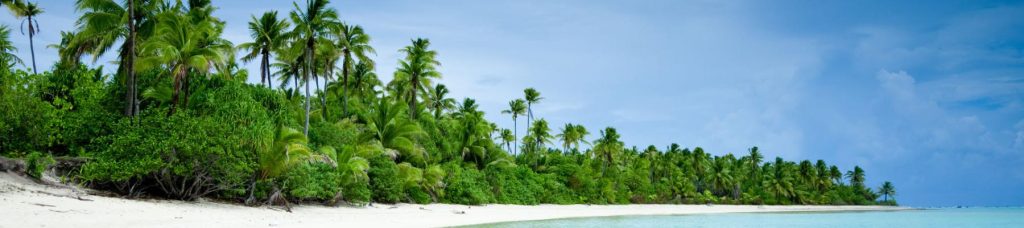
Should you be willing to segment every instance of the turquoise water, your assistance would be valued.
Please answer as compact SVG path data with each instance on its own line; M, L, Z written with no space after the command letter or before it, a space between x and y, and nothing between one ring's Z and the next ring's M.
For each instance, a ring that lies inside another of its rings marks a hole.
M970 208L966 209L932 209L880 212L834 212L812 213L749 213L665 216L627 216L565 219L489 224L471 227L495 227L508 228L531 227L892 227L905 228L928 227L1011 227L1024 228L1024 208Z

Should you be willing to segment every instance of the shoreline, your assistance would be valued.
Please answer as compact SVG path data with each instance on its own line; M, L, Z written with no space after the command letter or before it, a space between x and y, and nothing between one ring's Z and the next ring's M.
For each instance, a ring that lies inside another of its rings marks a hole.
M822 212L883 211L908 210L912 208L885 206L816 206L794 205L786 206L732 205L680 205L658 204L602 205L482 205L478 206L443 204L374 204L363 207L332 207L316 205L299 205L292 208L293 214L274 207L249 207L241 205L206 201L192 202L148 199L144 200L134 200L86 194L83 190L72 188L39 184L21 176L0 172L0 212L6 219L0 223L0 227L86 227L103 226L119 227L126 226L162 227L328 227L347 226L367 227L442 227L572 218L647 215L679 215L735 213Z

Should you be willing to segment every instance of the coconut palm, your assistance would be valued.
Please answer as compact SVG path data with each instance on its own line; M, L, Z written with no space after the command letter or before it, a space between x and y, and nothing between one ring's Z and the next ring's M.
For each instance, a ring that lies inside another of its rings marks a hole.
M511 144L510 143L516 140L516 138L512 130L508 129L502 129L499 136L508 151L512 150Z
M577 128L573 124L567 123L559 130L562 132L555 136L562 141L563 145L563 152L568 152L570 146L575 144L578 137Z
M415 123L402 116L405 106L398 102L394 102L386 98L380 100L374 108L369 109L367 113L361 117L366 123L366 129L360 137L360 141L377 143L386 150L387 154L398 161L423 162L423 153L417 150L415 143L416 138L426 133Z
M358 62L355 66L351 74L352 79L351 81L352 85L347 86L355 91L351 92L364 99L363 104L367 103L366 99L376 96L374 88L377 86L381 86L382 84L373 70L373 66L363 62Z
M431 109L433 109L435 119L440 119L441 114L443 110L450 109L454 108L456 103L455 99L445 97L449 92L448 88L443 84L439 84L431 89L430 104Z
M290 15L294 28L290 35L302 42L304 64L302 80L307 82L305 85L305 112L304 133L308 135L309 123L310 103L309 80L312 79L315 69L313 65L316 61L316 48L321 40L332 37L334 32L340 24L336 10L328 6L329 0L307 0L305 9L300 8L299 4L293 2L294 9Z
M517 99L509 102L509 109L501 111L504 114L509 114L512 116L513 124L513 134L516 139L518 139L517 132L517 117L526 113L526 108L525 101L521 99ZM518 147L518 143L516 143L513 152L514 157L517 153Z
M834 166L830 166L829 171L829 177L836 183L841 185L843 183L842 180L843 175L841 171L837 167L833 165Z
M530 128L529 124L533 122L533 118L532 105L540 102L543 98L537 90L531 87L524 90L525 99L527 107L527 123L528 123L527 129Z
M896 194L896 190L892 183L888 181L885 181L881 187L879 189L879 193L883 195L883 201L888 201L888 197L890 196L894 196Z
M15 17L23 20L22 23L23 26L21 30L22 34L26 34L24 25L27 24L27 34L29 37L33 73L38 73L37 70L34 51L34 36L40 31L38 22L35 17L44 12L42 8L39 7L37 3L17 1L13 1L13 4L9 4L9 7L12 11Z
M0 25L0 67L4 67L4 69L9 69L13 68L15 64L23 64L22 60L14 54L17 50L17 49L9 39L10 35L10 29L4 25Z
M405 95L409 105L410 118L416 120L418 112L416 97L420 94L416 91L424 91L430 84L430 78L440 78L441 74L435 68L441 64L436 60L437 52L429 49L430 42L426 39L420 38L412 40L412 44L400 50L400 52L405 53L406 57L399 62L399 68L395 73L395 79L402 82L408 91Z
M535 121L528 130L530 135L534 141L533 144L536 148L532 148L534 152L538 152L542 151L545 147L546 143L550 143L553 137L550 133L550 129L547 121L542 118Z
M573 149L577 151L579 150L580 143L585 144L590 144L590 142L585 139L586 137L590 135L590 132L582 125L574 125L576 136L574 139Z
M121 3L114 0L77 0L75 8L83 13L76 22L77 28L76 41L84 51L78 53L73 59L79 59L81 54L91 54L94 62L117 42L121 42L118 52L118 72L123 76L126 87L124 113L128 116L136 116L139 111L138 91L135 66L138 53L138 46L152 35L156 22L155 18L159 8L166 4L161 0L128 0Z
M748 160L747 159L749 170L749 176L751 179L756 181L760 175L758 172L760 164L763 160L763 155L759 151L756 146L749 149Z
M600 138L595 141L595 145L593 150L595 158L596 157L603 162L601 174L604 175L608 168L616 164L616 158L623 149L624 145L619 139L620 137L615 128L608 127L600 132Z
M853 170L846 172L846 176L849 180L851 185L859 187L863 187L864 186L865 178L865 171L858 166L855 166Z
M257 180L263 180L270 179L279 177L293 168L307 161L311 157L312 151L306 146L307 138L297 130L279 125L273 136L269 150L260 150L257 154ZM287 200L281 196L281 190L277 187L275 182L274 190L268 200L270 202L283 201L288 208ZM252 204L255 199L255 180L250 186L248 199L246 200L247 204Z
M142 47L146 57L140 59L139 66L143 69L150 69L163 66L170 70L169 74L173 79L173 91L171 105L168 116L175 112L181 91L188 88L188 73L206 74L216 64L224 60L223 55L231 50L231 45L225 41L219 40L220 30L215 21L209 20L194 21L187 15L175 12L165 12L158 16L160 21L156 29L156 34L144 43ZM185 105L188 101L188 95L186 91Z
M286 20L278 19L278 11L270 11L264 13L260 18L256 18L255 15L251 16L251 21L248 23L250 35L253 41L245 43L239 45L238 48L247 51L246 55L242 57L242 61L249 62L259 57L261 62L260 67L261 83L265 83L268 88L273 88L270 66L271 67L270 56L274 51L279 49L286 44L287 36L290 25Z
M343 110L343 114L347 115L348 106L347 99L348 95L347 90L349 83L350 71L352 71L355 63L353 58L358 59L360 64L362 64L366 67L373 68L374 64L373 60L368 57L368 54L375 54L375 50L369 45L371 38L364 31L362 27L357 25L341 24L340 27L336 47L340 49L343 60L342 65L342 78L343 92L342 96Z

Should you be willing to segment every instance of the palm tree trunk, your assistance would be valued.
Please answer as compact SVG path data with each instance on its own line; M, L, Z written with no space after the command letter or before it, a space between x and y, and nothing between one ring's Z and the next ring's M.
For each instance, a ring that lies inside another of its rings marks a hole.
M133 117L139 113L139 103L137 97L137 89L136 76L134 70L134 63L136 51L135 52L136 30L135 21L136 21L134 8L135 8L134 0L129 0L128 3L129 18L128 22L129 36L125 42L127 43L127 53L124 53L124 57L126 67L124 72L127 77L127 84L126 103L127 101L125 114L130 117ZM173 105L171 111L173 114Z
M270 81L269 70L268 66L269 62L269 55L267 50L263 50L262 52L261 65L261 82L265 84L267 88L271 88Z
M342 93L341 100L343 107L343 115L347 115L347 98L348 94L347 92L348 82L349 70L348 70L350 63L350 51L345 48L343 56L344 57L342 67Z
M28 19L29 28L30 48L31 55L33 67L32 66L34 74L38 74L37 70L35 57L34 50L34 45L33 41L35 28L32 16L29 16Z
M409 99L409 103L410 111L409 109L411 119L415 120L417 119L416 114L418 113L417 106L416 98L419 79L417 74L413 74L410 81L410 91L411 91Z
M513 152L513 157L517 156L518 144L517 126L517 122L515 117L513 117L514 126L513 127L514 133L514 137L515 139L513 141L515 146L515 150Z

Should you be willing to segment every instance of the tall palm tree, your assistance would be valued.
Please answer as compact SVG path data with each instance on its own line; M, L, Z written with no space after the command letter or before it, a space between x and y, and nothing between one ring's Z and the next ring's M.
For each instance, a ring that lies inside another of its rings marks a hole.
M444 97L450 92L444 84L437 84L431 91L431 101L430 107L434 110L434 119L440 119L441 114L443 110L455 108L456 99Z
M155 26L155 15L159 12L158 8L164 5L164 0L127 0L122 4L114 0L77 0L75 8L83 13L76 22L78 31L76 37L80 43L90 43L89 47L82 47L88 51L78 53L92 55L94 62L117 42L121 41L118 53L119 67L118 71L125 79L126 90L125 97L125 108L124 112L126 116L136 116L139 112L139 97L135 67L139 44L151 36ZM75 59L81 57L76 55Z
M529 124L533 122L533 118L532 105L540 102L543 98L537 90L531 87L524 90L525 99L527 107L527 122L528 124L527 129L530 128Z
M883 195L883 201L888 201L888 197L892 195L894 196L896 194L896 190L894 186L891 182L887 181L885 181L879 190L879 193Z
M379 86L382 84L373 70L373 66L363 62L358 62L355 66L351 74L352 79L350 87L355 89L352 93L364 99L363 103L367 103L365 99L370 98L375 96L374 91L374 87Z
M829 176L836 184L840 184L840 186L843 182L842 181L843 173L839 170L837 166L834 165L829 167Z
M14 54L17 50L17 49L9 39L10 35L10 29L5 25L0 25L0 67L3 67L5 69L9 69L13 68L15 64L23 64L22 60Z
M509 109L501 111L504 114L509 114L512 116L513 124L513 129L514 137L517 141L518 138L517 133L517 117L526 113L526 108L525 101L521 99L517 99L509 102ZM516 143L513 152L514 157L517 153L518 147L518 143Z
M22 25L23 25L21 32L25 34L25 25L27 21L27 27L30 44L30 50L32 61L32 65L33 73L38 73L37 70L34 51L34 36L40 31L38 22L35 17L44 12L42 8L39 7L37 3L16 1L15 0L14 4L9 6L14 14L15 18L23 19Z
M399 68L395 73L396 80L403 79L404 83L409 91L405 94L409 104L410 117L415 120L419 111L417 107L416 97L420 94L416 91L424 91L430 84L430 78L440 78L441 74L435 68L441 64L436 60L437 52L429 49L430 42L426 39L420 38L412 40L412 44L400 50L400 52L405 53L406 57L399 62Z
M373 60L368 57L368 54L375 54L375 50L369 45L371 38L366 34L361 26L355 25L349 25L344 23L340 25L339 33L340 32L336 46L341 49L343 59L342 66L342 78L343 92L342 96L343 110L343 114L347 115L348 111L347 96L348 98L347 88L348 88L350 72L354 66L354 58L358 59L361 64L372 69L374 65Z
M188 76L190 72L203 74L209 71L216 64L224 60L224 54L230 51L232 46L225 41L219 40L220 32L216 22L209 19L197 21L187 15L172 11L168 11L159 15L159 23L154 36L143 44L144 58L140 59L140 68L150 69L165 65L173 79L173 91L171 105L168 116L175 112L181 91L188 88ZM186 92L185 102L187 105L188 97Z
M260 67L261 83L265 83L268 88L273 88L271 77L271 64L270 59L271 53L285 45L290 25L286 20L278 19L278 15L277 11L270 11L264 13L260 18L256 18L254 14L248 24L249 26L250 35L253 41L238 45L238 49L247 50L247 54L241 58L244 62L249 62L259 57L261 62Z
M302 42L304 64L303 77L303 81L309 81L313 75L315 69L313 65L316 61L316 52L317 42L323 39L332 37L337 28L340 24L337 12L334 8L328 7L329 0L307 0L305 9L300 8L298 4L293 2L294 9L290 15L292 21L295 26L291 36ZM305 83L305 111L304 134L308 135L310 106L310 100L309 83Z
M763 155L759 151L756 146L749 149L748 161L749 173L751 180L756 181L760 175L758 172L759 170L760 164L763 160Z

